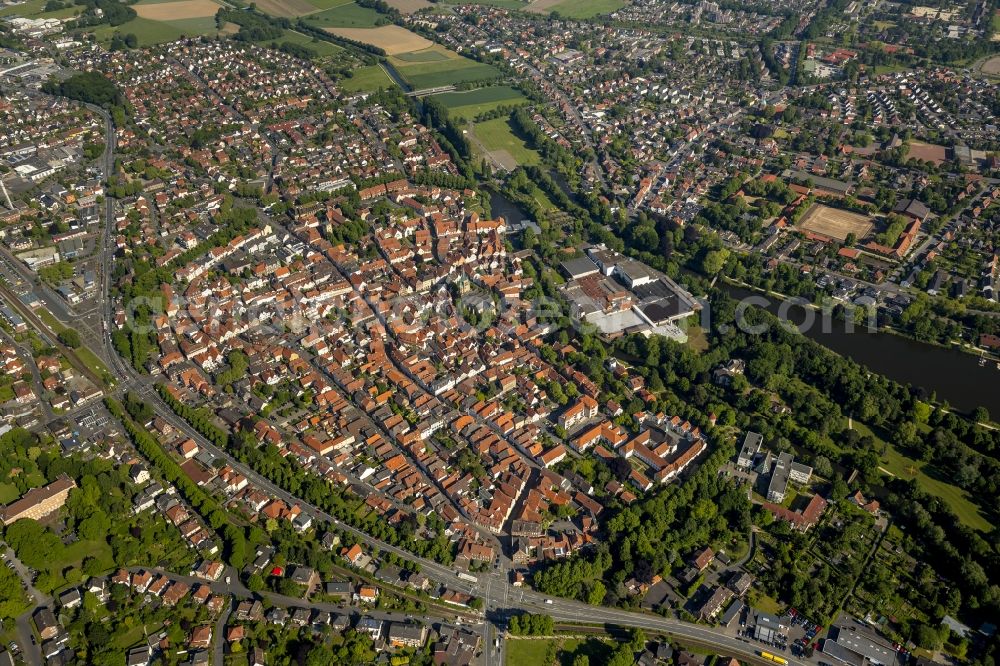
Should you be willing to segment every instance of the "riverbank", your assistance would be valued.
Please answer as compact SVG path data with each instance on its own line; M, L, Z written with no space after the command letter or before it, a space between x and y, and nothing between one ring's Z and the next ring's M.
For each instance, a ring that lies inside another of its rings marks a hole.
M966 353L979 358L986 358L988 362L1000 364L1000 355L996 355L986 350L964 342L954 341L947 345L937 342L921 340L902 330L884 324L878 325L876 332L894 335L919 344L945 349L949 349ZM753 291L780 299L784 301L790 301L795 297L771 290L766 290L751 284L725 276L720 276L721 280L732 286ZM795 304L818 312L822 311L821 307L811 302L796 303Z
M985 407L992 415L1000 414L1000 392L987 390L1000 379L1000 372L992 362L980 366L979 355L961 347L929 344L881 327L873 332L862 326L849 328L846 321L838 318L839 326L809 326L802 329L802 333L825 347L899 383L922 388L928 401L946 404L950 407L969 415L978 406ZM724 279L717 285L738 300L755 295L762 295L771 299L765 309L776 315L780 312L792 324L799 327L806 319L807 311L822 312L820 307L810 303L799 305L786 295L744 284L736 280Z

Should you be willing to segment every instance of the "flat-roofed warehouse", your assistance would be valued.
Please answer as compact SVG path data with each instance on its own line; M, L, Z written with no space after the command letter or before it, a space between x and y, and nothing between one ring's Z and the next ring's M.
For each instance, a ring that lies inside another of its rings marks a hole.
M654 326L686 317L700 309L700 305L675 283L664 275L658 279L633 287L632 291L640 300L638 308L643 318L650 322Z
M853 628L849 629L841 626L835 626L830 628L830 633L823 646L823 652L843 662L857 666L862 666L865 661L877 666L891 666L896 662L897 653L892 647L870 634Z
M582 256L577 258L572 259L562 262L561 266L565 274L571 279L577 279L598 273L600 268L587 256Z

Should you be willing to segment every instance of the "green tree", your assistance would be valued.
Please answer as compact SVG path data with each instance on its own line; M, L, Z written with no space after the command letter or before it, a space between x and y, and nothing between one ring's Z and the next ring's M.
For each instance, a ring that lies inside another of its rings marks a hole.
M729 253L728 249L720 249L718 250L712 250L706 253L702 262L702 269L706 274L714 276L720 272L728 259Z

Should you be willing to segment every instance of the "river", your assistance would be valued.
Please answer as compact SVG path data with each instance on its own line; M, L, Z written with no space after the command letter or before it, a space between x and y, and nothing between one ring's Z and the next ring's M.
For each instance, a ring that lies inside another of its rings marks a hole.
M984 406L994 418L1000 414L1000 373L992 361L981 367L979 357L954 349L927 344L887 332L868 332L859 326L852 332L846 331L846 322L833 320L824 332L818 313L815 324L803 332L807 336L833 351L850 358L874 371L900 383L921 387L929 393L935 392L939 401L947 401L952 407L968 413L978 406ZM721 287L736 299L763 294L720 283ZM787 318L798 326L805 318L805 310L798 306L790 306ZM781 300L773 296L765 296L772 304L766 309L777 315Z
M518 223L530 217L513 202L501 193L490 190L490 211L493 218L503 217L509 223Z

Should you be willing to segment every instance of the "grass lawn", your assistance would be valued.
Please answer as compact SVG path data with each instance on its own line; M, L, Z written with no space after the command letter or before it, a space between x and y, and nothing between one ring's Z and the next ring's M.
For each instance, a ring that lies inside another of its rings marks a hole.
M144 626L140 624L133 627L126 632L114 638L114 643L123 653L140 642L146 634Z
M358 27L367 28L376 27L378 19L383 18L375 10L359 6L354 1L345 4L333 5L331 9L307 15L307 22L320 28L335 27Z
M105 364L87 347L81 346L73 351L78 359L99 377L111 376ZM44 308L39 308L34 311L44 323L57 334L68 328L60 323L51 312Z
M345 78L339 81L338 85L346 91L350 92L367 91L373 91L383 88L389 88L395 85L393 81L379 65L371 65L354 70L354 75L349 78Z
M398 72L414 90L419 90L474 81L496 78L501 74L494 66L481 63L459 56L448 60L429 62L409 63L396 57L392 61Z
M218 33L214 17L203 18L183 19L168 22L164 22L141 18L134 19L119 26L102 25L90 30L98 40L108 42L116 32L123 34L135 33L140 46L149 46L174 41L184 36L213 35Z
M506 655L506 662L507 666L519 666L527 664L544 664L549 645L554 641L547 640L511 639L505 641Z
M452 118L469 120L481 114L495 109L501 106L521 105L527 102L526 98L517 90L509 86L495 86L466 91L444 93L434 97L447 107Z
M706 332L698 323L696 319L688 319L681 323L681 327L685 329L688 337L687 344L693 351L700 353L709 350L709 343Z
M92 557L103 563L107 563L109 569L114 563L111 548L104 540L78 540L65 548L63 556L59 562L54 561L50 563L50 568L54 571L59 571L70 566L79 567L85 558Z
M539 154L528 146L524 140L515 135L508 118L499 118L474 124L474 133L488 151L507 150L519 165L533 165L541 163Z
M66 328L65 326L59 322L53 314L45 308L37 308L34 313L53 331L57 334Z
M759 610L775 615L779 615L782 605L777 600L769 596L761 594L757 594L754 598L753 607Z
M0 17L13 16L32 17L43 11L45 5L48 0L30 0L27 2L7 7L0 9Z
M969 494L958 487L933 477L927 470L927 463L910 458L887 443L886 454L880 457L880 466L891 474L904 479L915 479L918 485L926 492L943 500L964 524L977 530L988 531L992 529L992 525L981 513L979 509L969 498ZM871 434L881 446L884 442L864 424L856 421L853 424L855 430L862 434Z
M875 66L875 74L880 75L889 73L900 72L905 71L909 69L906 65L898 64L892 65L879 65Z
M603 14L608 14L624 7L626 3L622 0L565 0L551 7L551 11L558 12L560 16L569 18L582 19L591 18Z
M573 662L578 656L585 655L591 664L606 664L613 654L612 642L601 638L575 639L561 639L537 640L513 638L505 641L504 646L507 652L506 661L507 666L514 666L542 664L546 663L545 658L551 645L555 644L557 651L557 663L561 666L571 666Z
M106 375L110 376L110 373L104 363L88 348L82 346L74 351L79 360L83 363L100 378Z
M18 490L13 484L7 483L0 483L0 504L8 504L16 499L20 496Z

